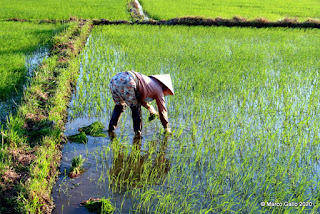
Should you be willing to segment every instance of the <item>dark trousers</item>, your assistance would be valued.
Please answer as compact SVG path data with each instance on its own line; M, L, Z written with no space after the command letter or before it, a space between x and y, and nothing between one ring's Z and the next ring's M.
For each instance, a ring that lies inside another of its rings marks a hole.
M127 106L119 105L115 105L110 121L109 125L109 129L108 132L110 132L114 131L118 124L121 114L125 111L126 107ZM134 106L132 107L130 106L132 113L133 125L134 132L141 131L142 127L142 118L141 109L141 105L137 105L139 106Z

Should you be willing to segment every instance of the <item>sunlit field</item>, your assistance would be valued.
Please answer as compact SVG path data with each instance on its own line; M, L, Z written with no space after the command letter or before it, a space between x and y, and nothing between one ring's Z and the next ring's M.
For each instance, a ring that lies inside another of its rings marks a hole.
M18 85L25 81L27 71L26 66L26 60L28 55L32 54L37 51L42 47L46 47L48 53L52 40L52 36L64 29L64 25L60 24L55 25L45 24L19 23L14 22L0 22L1 31L0 32L0 39L1 43L0 52L1 57L0 58L0 100L4 98L10 94Z
M0 13L0 19L15 18L37 20L50 19L65 20L71 17L75 17L85 19L103 18L113 20L123 19L128 20L130 19L130 15L127 11L127 0L119 0L115 1L111 0L76 0L30 0L18 1L2 0L1 4Z
M1 128L1 123L5 123L10 113L14 113L14 110L21 100L23 88L27 87L29 81L33 74L34 69L36 69L45 57L49 55L49 50L52 45L52 37L65 29L69 25L58 24L54 25L50 24L37 24L29 23L7 22L0 22L0 40L1 44L0 51L0 125Z
M173 1L163 0L140 0L144 10L154 19L168 19L186 16L200 16L210 18L214 18L218 17L225 18L232 18L237 16L249 19L265 18L271 21L276 21L279 19L283 19L287 17L291 18L295 18L301 21L305 21L309 18L315 19L315 18L319 19L320 7L320 2L309 0L296 1L284 0L286 1L270 0L263 1L255 0L227 0L223 1L213 0L197 0L193 1L189 0L177 0Z
M107 137L90 137L87 144L68 143L64 149L64 157L61 168L62 174L54 190L54 196L59 212L90 197L107 197L116 207L116 212L203 213L210 211L214 213L230 212L251 213L278 213L283 212L294 213L317 212L319 208L319 142L319 82L320 52L317 44L320 37L319 30L232 28L219 27L147 26L103 26L94 29L81 56L81 69L76 92L71 103L66 135L77 134L77 129L96 120L102 121L107 127L114 104L108 86L110 78L118 72L132 70L148 75L166 73L170 73L173 80L175 95L166 98L169 115L169 121L173 131L172 136L164 136L160 121L147 122L147 111L143 112L143 122L142 139L133 138L131 113L127 110L123 116L116 131L118 138L112 141ZM70 166L72 158L81 154L85 159L83 167L88 170L76 182L66 177L66 169ZM261 206L261 202L297 202L297 206ZM303 206L298 202L311 202Z

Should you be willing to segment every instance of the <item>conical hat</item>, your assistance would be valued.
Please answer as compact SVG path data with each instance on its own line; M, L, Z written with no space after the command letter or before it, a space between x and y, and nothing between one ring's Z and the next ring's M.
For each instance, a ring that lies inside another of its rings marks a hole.
M152 75L148 77L152 77L156 79L166 86L171 92L173 96L174 92L174 91L171 79L170 74L162 74L158 75Z

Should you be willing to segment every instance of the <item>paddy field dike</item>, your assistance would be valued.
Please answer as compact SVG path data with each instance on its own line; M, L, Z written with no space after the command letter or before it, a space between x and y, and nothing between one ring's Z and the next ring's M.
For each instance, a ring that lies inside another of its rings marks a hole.
M0 55L0 146L0 213L253 213L316 213L320 211L319 172L320 144L319 79L320 3L308 0L294 4L290 1L214 1L155 1L151 0L129 1L33 1L15 2L5 0L0 10ZM107 129L114 104L108 85L112 76L119 72L133 70L146 75L170 73L176 95L165 97L172 134L166 136L159 120L148 121L148 112L143 110L142 138L134 137L131 114L128 109L121 117L116 133L117 137L112 139L108 136Z

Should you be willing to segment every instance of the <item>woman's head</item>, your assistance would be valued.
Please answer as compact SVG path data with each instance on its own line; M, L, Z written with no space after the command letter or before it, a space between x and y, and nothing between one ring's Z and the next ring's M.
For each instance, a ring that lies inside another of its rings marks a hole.
M162 83L162 88L164 96L171 95L173 95L171 91L164 85Z
M154 75L148 76L155 79L161 83L163 92L166 95L174 95L174 92L172 83L171 79L170 74L162 74L158 75Z

